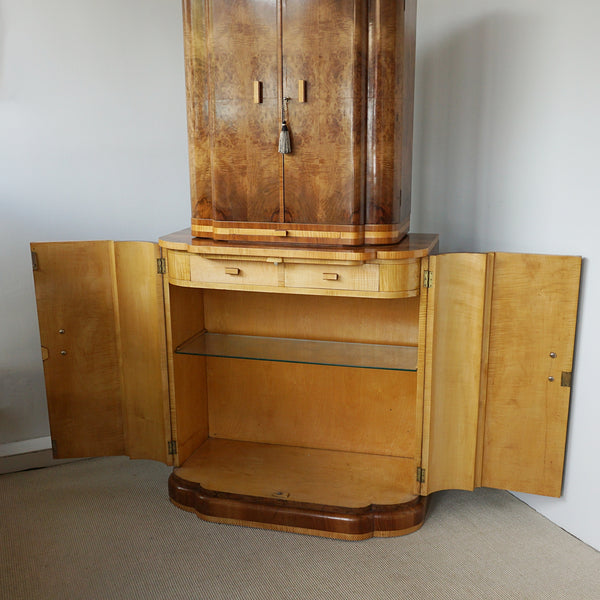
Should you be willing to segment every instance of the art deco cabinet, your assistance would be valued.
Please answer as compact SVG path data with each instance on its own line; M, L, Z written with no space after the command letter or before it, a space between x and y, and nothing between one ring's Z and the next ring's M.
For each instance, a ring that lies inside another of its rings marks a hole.
M239 0L230 3L217 0L184 0L185 44L193 235L218 240L242 240L292 244L324 243L334 245L388 244L398 242L408 232L410 211L416 0ZM277 150L283 118L291 139L291 153L283 154Z
M488 486L558 496L561 489L581 260L577 257L501 254L437 254L437 236L409 234L415 23L415 0L184 0L186 74L192 205L192 229L163 237L159 243L107 242L32 243L39 322L54 453L57 458L122 454L159 460L175 467L168 484L171 501L205 519L350 539L407 534L422 525L428 496L436 490Z
M395 245L348 248L223 243L193 238L188 230L164 237L158 244L134 242L32 243L35 283L53 444L56 457L116 455L155 459L175 466L168 485L171 501L210 520L352 539L410 533L423 523L428 494L442 489L487 486L557 496L561 489L581 260L577 257L504 254L437 254L437 236L411 234Z

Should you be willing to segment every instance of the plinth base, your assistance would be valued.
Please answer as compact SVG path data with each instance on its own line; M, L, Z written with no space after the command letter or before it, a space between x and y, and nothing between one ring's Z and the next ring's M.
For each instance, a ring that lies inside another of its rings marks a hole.
M254 527L347 540L361 540L373 537L392 537L411 533L422 527L427 507L427 497L419 496L410 501L394 505L372 505L361 508L347 508L296 502L280 499L262 498L207 490L197 483L185 480L173 473L169 479L169 495L172 502L180 508L193 512L206 521Z

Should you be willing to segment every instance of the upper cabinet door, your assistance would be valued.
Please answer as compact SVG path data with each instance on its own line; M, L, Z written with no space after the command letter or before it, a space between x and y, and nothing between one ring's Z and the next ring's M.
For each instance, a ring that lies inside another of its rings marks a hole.
M162 277L156 272L159 253L157 244L102 241L94 242L35 243L30 247L35 254L34 277L49 415L55 458L67 458L126 454L134 458L150 458L169 463L167 443L171 438L166 370L166 353Z
M581 262L579 257L506 254L496 253L487 255L463 254L434 256L429 258L433 284L428 293L424 395L423 465L427 472L422 494L450 488L470 489L485 486L559 497L561 491Z
M195 236L226 240L275 241L348 245L393 243L399 241L409 229L416 1L316 0L184 0L188 121L192 202L192 232ZM283 117L291 135L291 153L278 153L278 140Z
M291 153L284 156L286 220L297 223L352 225L362 225L364 221L366 118L367 111L366 82L368 48L367 3L362 0L288 0L283 2L282 21L283 77L283 95L290 98L288 106L289 124L293 144Z
M233 2L218 0L184 0L189 149L191 172L192 212L193 219L241 222L268 222L280 220L281 156L278 152L278 140L281 117L278 100L280 47L276 0L237 0Z
M505 254L495 253L494 258L490 308L490 324L485 401L484 427L481 463L481 485L559 497L561 492L577 312L581 262L580 257Z

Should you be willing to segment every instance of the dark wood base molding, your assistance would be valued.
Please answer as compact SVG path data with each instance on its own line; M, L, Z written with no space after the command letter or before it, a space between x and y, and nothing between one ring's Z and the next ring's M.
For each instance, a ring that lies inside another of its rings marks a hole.
M405 237L409 228L409 221L397 224L383 225L320 225L285 223L259 223L224 221L217 221L210 219L198 219L192 218L191 234L196 237L212 239L216 241L239 241L331 246L388 245L397 243Z
M411 501L395 505L373 505L360 508L346 508L288 501L280 499L261 498L208 490L197 483L187 481L172 473L169 479L169 495L172 502L180 508L193 512L206 521L254 527L355 541L376 537L390 537L408 534L418 530L423 523L427 509L428 497L417 496Z

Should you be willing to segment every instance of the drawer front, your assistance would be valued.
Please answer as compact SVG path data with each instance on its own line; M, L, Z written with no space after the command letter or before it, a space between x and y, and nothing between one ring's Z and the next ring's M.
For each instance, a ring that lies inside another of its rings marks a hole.
M354 266L323 264L286 264L285 269L285 287L297 288L330 289L365 291L379 291L379 264L366 264Z
M217 284L271 286L278 286L278 267L274 264L261 261L210 259L199 256L190 256L191 282Z

